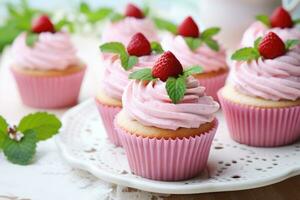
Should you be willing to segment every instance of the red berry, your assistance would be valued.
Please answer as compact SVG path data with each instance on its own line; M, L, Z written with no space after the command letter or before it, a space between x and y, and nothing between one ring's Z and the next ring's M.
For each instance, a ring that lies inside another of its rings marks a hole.
M34 21L32 24L32 31L35 33L47 32L51 32L54 33L55 31L55 30L54 26L47 15L43 15L41 16L35 20Z
M138 56L142 56L151 54L151 46L149 42L145 36L141 33L136 33L131 39L127 47L127 52L131 55Z
M125 14L125 16L130 17L134 17L140 19L144 18L144 14L143 13L138 7L133 4L129 3L126 7Z
M157 60L153 68L152 69L152 76L156 78L158 78L162 81L166 81L169 77L176 77L184 72L181 64L177 59L172 52L168 51L167 51Z
M293 27L293 23L292 19L290 15L284 8L281 6L274 10L270 18L271 24L272 27L289 28Z
M197 25L190 15L189 17L188 17L179 25L178 30L178 34L183 36L186 37L199 37L199 29Z
M262 56L267 59L272 59L280 56L285 54L286 51L284 42L282 41L280 37L273 32L269 32L262 40L260 43L258 48L261 55Z

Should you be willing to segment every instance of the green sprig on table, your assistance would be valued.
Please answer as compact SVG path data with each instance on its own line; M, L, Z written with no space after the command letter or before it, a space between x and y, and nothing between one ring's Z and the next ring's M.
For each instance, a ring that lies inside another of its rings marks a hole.
M44 112L37 112L39 113L30 114L22 118L18 126L10 126L4 118L0 115L0 149L2 149L4 154L9 161L15 164L23 165L27 165L31 163L34 157L36 151L37 143L48 139L57 134L62 125L59 119L55 115Z

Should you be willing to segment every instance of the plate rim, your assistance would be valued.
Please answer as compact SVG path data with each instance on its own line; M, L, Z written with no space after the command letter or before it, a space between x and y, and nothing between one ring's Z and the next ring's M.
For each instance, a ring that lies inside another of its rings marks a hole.
M94 103L94 99L90 98L75 106L66 111L61 118L63 126L62 127L59 134L55 137L55 141L62 156L71 166L87 171L92 174L98 178L111 183L150 192L165 194L194 194L214 192L236 191L241 190L252 189L261 187L266 186L280 182L292 177L300 174L300 166L293 168L289 168L276 176L272 176L262 179L246 181L240 181L228 183L208 183L201 185L184 185L173 187L168 186L167 183L177 183L175 182L167 182L150 180L151 184L148 182L141 183L144 178L138 180L134 179L130 179L126 176L118 175L99 170L94 166L85 163L74 157L68 152L67 148L64 143L60 138L62 133L65 129L67 123L66 122L69 116L72 116L72 113L76 112L86 106L91 106L92 103ZM165 183L167 184L160 184Z

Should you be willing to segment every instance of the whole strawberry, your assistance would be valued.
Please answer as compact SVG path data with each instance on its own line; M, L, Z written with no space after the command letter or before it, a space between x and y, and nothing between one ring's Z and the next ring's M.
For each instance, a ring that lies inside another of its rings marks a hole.
M177 77L181 74L183 73L183 68L181 64L171 51L167 51L157 60L153 68L152 69L152 76L156 78L158 78L162 81L166 81L169 77Z
M285 54L286 50L284 42L282 41L280 37L273 32L269 32L262 40L259 45L258 48L260 55L267 59L272 59L280 56Z
M145 36L141 33L136 33L132 38L127 47L127 51L129 54L130 55L139 56L137 57L151 54L151 46L149 42Z
M129 3L126 7L125 14L125 16L130 17L134 17L140 19L144 18L145 17L143 13L138 7L133 4Z
M190 17L188 17L179 25L178 30L178 34L185 37L192 37L196 38L199 37L199 29L197 25L193 19L193 18L189 16Z
M275 9L270 18L270 22L272 27L289 28L293 27L293 22L290 14L281 6L276 9Z
M51 32L54 33L55 31L54 25L53 25L51 21L47 15L43 15L37 18L37 19L33 21L32 26L32 32L37 33L47 32Z

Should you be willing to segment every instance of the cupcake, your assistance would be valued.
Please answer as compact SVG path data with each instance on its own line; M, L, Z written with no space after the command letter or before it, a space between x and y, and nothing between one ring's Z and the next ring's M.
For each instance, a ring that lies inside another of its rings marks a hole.
M121 110L122 106L122 101L121 101L123 92L129 81L128 77L129 73L143 68L148 68L152 66L157 59L162 50L159 43L155 42L149 42L145 36L141 33L136 33L132 38L126 49L122 43L115 42L107 43L100 46L102 53L113 53L113 56L105 64L105 69L102 80L100 89L96 98L97 106L109 138L111 142L120 147L120 143L117 135L114 129L113 120L116 114Z
M146 15L142 10L133 4L128 4L124 14L116 14L113 16L119 16L113 18L111 23L104 29L102 36L102 41L105 43L115 41L123 43L124 45L128 45L133 35L140 31L148 40L153 41L158 41L159 39L157 34L155 25L152 20L148 17Z
M278 7L278 8L274 10L271 16L259 15L256 17L257 21L252 24L245 32L243 35L240 46L241 45L243 47L247 46L251 46L256 38L260 37L268 33L269 32L273 32L280 36L283 40L290 39L300 39L300 32L298 28L296 28L296 24L300 22L299 20L293 20L290 14L282 7Z
M39 108L60 108L72 106L77 103L81 85L84 75L86 67L77 57L75 48L72 44L71 39L68 33L56 29L46 14L38 18L32 25L31 31L22 33L14 40L12 47L13 61L11 69L16 81L23 103L29 106Z
M118 113L115 119L115 126L127 156L131 170L135 174L142 177L156 180L169 181L174 181L188 179L198 175L206 166L212 141L219 123L213 115L218 111L219 107L218 103L213 100L213 98L205 95L205 88L201 86L197 80L189 75L199 72L199 67L194 67L183 71L182 65L171 52L165 52L156 62L152 70L146 69L141 70L131 73L129 77L136 80L131 81L124 92L122 97L123 105L122 111Z
M236 141L240 143L252 146L267 147L272 147L284 145L292 143L299 139L300 135L300 53L299 40L289 40L284 43L275 33L269 32L267 35L256 40L254 47L248 47L238 50L233 54L232 59L238 61L233 64L233 75L226 86L220 90L218 94L230 132L232 138Z
M203 69L203 73L195 74L194 77L199 81L201 85L205 87L207 95L211 96L215 99L217 99L217 92L220 88L224 86L229 70L226 63L226 55L225 50L221 47L213 37L221 30L216 27L211 28L204 30L201 34L197 25L191 17L187 17L181 24L178 28L177 35L169 34L164 37L162 41L162 45L164 50L173 52L178 59L182 64L184 68L191 66L201 66Z

